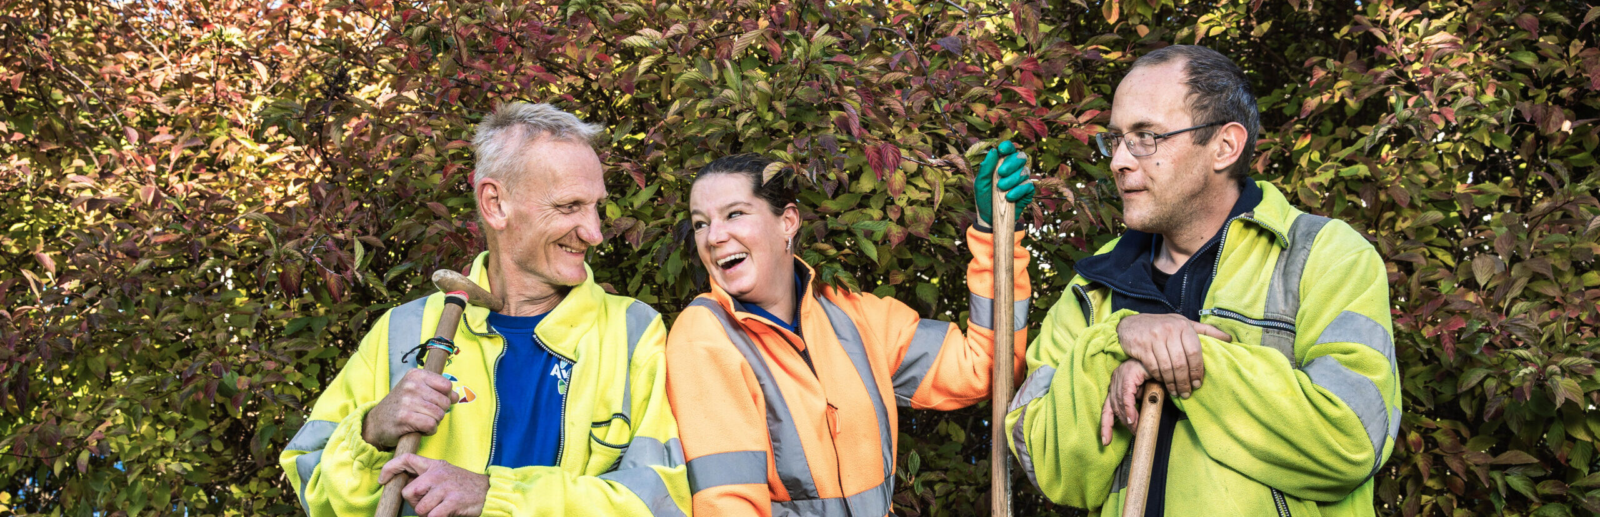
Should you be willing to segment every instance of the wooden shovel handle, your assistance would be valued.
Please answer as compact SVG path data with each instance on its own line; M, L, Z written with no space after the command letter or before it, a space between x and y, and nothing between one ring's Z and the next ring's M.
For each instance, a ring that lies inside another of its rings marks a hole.
M402 503L401 492L410 480L409 474L402 473L392 478L384 487L375 516L380 517L395 517L399 515ZM468 297L463 293L454 292L447 295L446 303L435 336L451 340L454 336ZM431 373L442 373L449 355L443 352L423 349L425 354L424 368ZM421 437L419 433L409 433L402 436L396 445L395 457L405 454L414 454L418 449Z
M1145 512L1158 437L1161 424L1162 408L1167 394L1163 386L1158 382L1146 382L1141 391L1139 406L1140 413L1132 452L1133 457L1129 473L1129 486L1122 513L1122 517L1141 517Z
M1011 513L1010 467L1004 422L1013 388L1014 354L1014 312L1013 229L1015 225L1014 204L1005 197L1006 192L998 187L999 174L994 174L996 184L992 189L992 228L994 257L993 296L993 317L994 335L991 413L991 515L998 517L1009 517Z

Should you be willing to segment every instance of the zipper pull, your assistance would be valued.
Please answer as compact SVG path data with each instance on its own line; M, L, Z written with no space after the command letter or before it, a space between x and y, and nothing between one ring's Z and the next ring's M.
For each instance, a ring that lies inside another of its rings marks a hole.
M826 418L829 424L832 435L833 438L837 439L840 433L837 412L838 408L830 402L826 411Z
M1215 310L1208 308L1200 310L1198 314L1203 317L1206 316L1213 316Z

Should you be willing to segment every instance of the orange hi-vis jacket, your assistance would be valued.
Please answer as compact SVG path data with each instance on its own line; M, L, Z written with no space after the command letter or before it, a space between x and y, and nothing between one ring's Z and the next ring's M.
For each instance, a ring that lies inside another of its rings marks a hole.
M968 268L971 307L967 334L950 322L922 319L917 312L898 300L831 288L813 288L808 280L799 306L798 336L762 317L751 314L713 282L712 291L697 298L679 316L669 333L667 351L667 392L676 416L687 464L694 514L705 516L738 515L832 515L881 516L890 514L897 441L897 413L886 401L918 409L955 410L989 398L993 360L993 249L991 233L969 228L968 241L975 256ZM1028 253L1020 244L1023 232L1016 232L1015 261L1015 359L1019 370L1025 364L1026 316L1031 290L1027 275ZM796 262L810 280L813 270L797 257Z

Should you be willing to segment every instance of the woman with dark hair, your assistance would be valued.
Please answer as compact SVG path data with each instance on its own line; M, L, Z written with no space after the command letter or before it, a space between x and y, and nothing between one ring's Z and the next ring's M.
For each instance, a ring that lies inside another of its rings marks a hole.
M695 512L700 515L835 515L880 516L891 513L898 417L892 405L951 411L989 398L994 334L992 316L993 268L989 202L994 175L1020 212L1031 200L1034 188L1023 171L1026 158L1008 141L988 155L977 178L980 221L966 232L973 256L968 269L971 307L968 331L948 322L921 319L916 311L898 300L814 285L812 268L792 253L801 222L789 171L764 179L770 160L752 153L721 158L704 167L693 180L689 201L691 230L695 251L710 275L710 292L697 297L679 316L669 334L667 392L680 426ZM1019 243L1015 248L1014 291L1018 306L1016 321L1002 323L1016 334L1015 365L1023 365L1028 300L1031 294L1027 273L1028 253Z

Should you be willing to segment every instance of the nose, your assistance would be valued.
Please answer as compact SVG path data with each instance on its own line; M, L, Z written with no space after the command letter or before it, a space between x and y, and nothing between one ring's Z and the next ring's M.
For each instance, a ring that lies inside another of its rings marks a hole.
M588 245L593 246L600 244L603 240L603 234L601 230L601 224L599 216L598 204L591 204L581 211L579 216L580 220L576 230L577 237Z
M1112 150L1111 169L1116 175L1124 175L1138 169L1139 165L1139 161L1128 148L1125 139L1119 141L1117 146Z
M720 245L726 243L732 237L727 230L719 221L714 220L707 223L706 232L706 239L708 244L715 245Z

